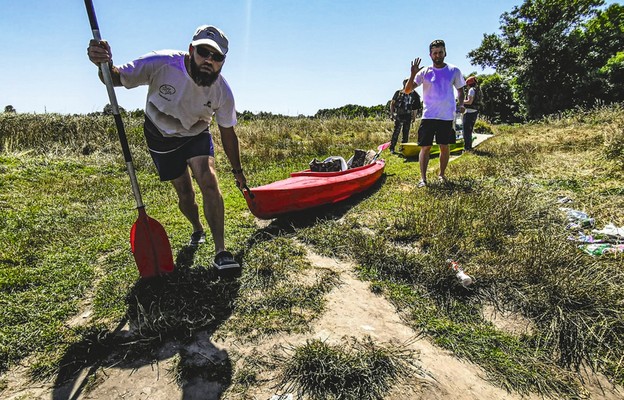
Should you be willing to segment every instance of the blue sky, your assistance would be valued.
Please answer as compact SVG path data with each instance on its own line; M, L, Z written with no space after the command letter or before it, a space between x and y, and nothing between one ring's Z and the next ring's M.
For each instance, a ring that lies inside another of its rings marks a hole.
M320 109L352 104L371 106L385 103L409 74L410 61L419 56L429 65L428 42L440 38L447 42L447 62L457 65L464 74L483 71L469 63L466 54L480 45L484 33L499 33L500 15L523 2L506 0L476 0L472 2L428 1L413 0L409 1L249 0L209 1L184 0L178 2L155 0L93 0L102 36L112 45L114 64L121 64L153 50L166 49L186 50L197 25L210 24L220 27L230 39L230 48L223 72L233 90L238 111L265 111L290 115L311 115ZM105 87L98 81L96 68L86 57L86 47L92 35L83 1L0 0L0 88L0 111L10 104L19 112L85 113L102 110L108 102ZM117 88L118 105L128 110L144 108L146 88Z

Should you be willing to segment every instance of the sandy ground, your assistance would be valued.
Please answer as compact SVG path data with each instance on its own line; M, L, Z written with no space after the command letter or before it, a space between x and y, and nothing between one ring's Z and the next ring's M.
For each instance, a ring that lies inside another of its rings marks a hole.
M322 339L330 343L339 343L345 337L365 338L370 336L375 343L400 344L419 354L419 364L425 375L416 375L408 381L399 383L386 395L385 399L434 399L445 400L494 399L539 399L537 395L525 396L509 393L486 380L484 371L480 367L458 359L448 352L434 346L402 321L393 305L371 292L367 283L359 280L353 275L354 265L318 255L309 250L308 257L313 265L338 272L342 283L327 296L328 304L325 313L314 323L312 333L304 335L278 335L255 345L227 341L215 343L208 335L198 335L194 343L171 343L163 346L158 362L123 368L112 366L101 367L88 379L88 371L83 371L80 377L65 387L53 388L53 382L33 383L27 379L23 368L13 369L0 379L7 386L0 394L0 398L7 400L46 399L139 399L144 400L206 399L296 400L297 396L287 393L276 393L274 381L268 381L251 388L245 397L226 391L217 383L206 381L192 381L180 387L169 372L177 355L182 350L216 362L234 358L233 364L253 353L270 354L277 348L301 344L312 338ZM624 399L624 391L597 377L588 377L587 386L593 399ZM489 310L489 314L493 322L502 329L512 332L531 327L509 316L498 315ZM477 144L483 141L488 135L480 135ZM87 311L77 318L88 318ZM273 378L269 371L265 379Z

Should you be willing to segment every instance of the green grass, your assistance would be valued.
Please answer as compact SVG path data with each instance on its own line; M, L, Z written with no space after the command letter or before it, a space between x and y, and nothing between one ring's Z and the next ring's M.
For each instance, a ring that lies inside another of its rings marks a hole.
M577 372L585 365L624 385L624 371L620 351L624 346L623 256L588 257L567 239L566 220L556 199L565 195L575 201L569 206L589 212L600 228L609 222L624 227L624 210L622 148L624 123L620 106L516 126L494 126L495 137L449 165L449 184L417 189L418 162L388 155L383 183L352 200L258 228L232 178L217 135L217 165L226 208L226 244L244 266L243 276L231 282L218 279L211 270L212 242L195 250L186 247L191 228L178 209L173 187L159 182L143 144L139 121L127 120L129 138L148 214L163 224L169 236L178 268L175 273L155 281L140 281L129 246L129 230L137 215L130 185L116 140L112 118L77 116L0 114L0 373L26 361L34 378L72 379L78 370L114 360L158 359L159 348L166 340L190 340L200 333L252 342L281 333L306 333L325 308L325 296L341 283L336 272L309 264L305 245L322 255L354 260L361 279L370 281L371 289L393 302L406 322L455 355L482 366L490 380L511 391L561 398L583 397L585 388ZM345 349L311 340L274 359L252 355L239 364L226 360L215 366L181 353L169 374L180 386L194 378L218 381L240 395L262 380L263 371L277 371L282 389L303 391L313 398L377 398L396 380L415 369L416 356L373 342L351 342ZM284 178L292 171L306 168L310 159L333 155L352 156L354 148L373 149L391 137L391 121L300 118L245 122L236 128L241 140L243 164L251 187ZM518 314L535 328L521 335L500 330L483 316L483 307L490 306ZM445 261L456 258L477 281L469 290L459 285ZM77 324L72 319L87 308L91 318ZM126 323L132 328L127 336L116 334L118 327ZM438 158L431 158L430 174L438 167Z
M258 240L244 256L249 260L240 281L240 295L235 304L236 313L226 324L225 328L231 334L255 339L268 335L281 332L292 333L301 333L307 331L311 322L322 313L324 306L323 296L339 283L337 274L331 270L313 268L305 258L305 251L290 239L283 237L265 237Z
M362 341L353 338L349 339L343 338L342 343L335 345L330 345L318 339L308 340L306 344L286 350L286 355L279 354L276 358L283 366L283 371L279 379L278 390L285 393L296 393L314 400L329 399L348 399L357 400L382 399L393 385L421 371L414 365L418 358L414 352L397 346L386 347L375 344L369 337Z

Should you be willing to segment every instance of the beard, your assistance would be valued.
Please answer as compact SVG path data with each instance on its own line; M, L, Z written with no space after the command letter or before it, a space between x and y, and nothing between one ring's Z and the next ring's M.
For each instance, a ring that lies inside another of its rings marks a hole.
M195 83L199 86L211 86L215 82L219 75L221 71L221 69L215 71L209 72L205 71L201 71L199 67L194 60L192 56L190 58L190 62L191 76Z
M444 67L445 64L444 59L445 61L445 57L437 57L432 60L435 67L439 68Z

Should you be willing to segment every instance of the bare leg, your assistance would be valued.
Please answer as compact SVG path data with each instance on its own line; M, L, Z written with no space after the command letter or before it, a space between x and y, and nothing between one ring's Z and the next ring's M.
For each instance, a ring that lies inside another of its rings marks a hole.
M439 176L443 177L444 179L445 175L445 171L449 161L450 154L450 150L448 145L445 145L441 144L440 146L439 144L440 150L440 171Z
M203 210L215 244L215 253L225 250L224 235L224 202L218 184L214 162L214 158L207 156L199 156L191 159L188 162L193 172L194 177L198 184L202 193L203 201Z
M175 188L178 198L178 205L181 212L191 223L193 227L193 232L204 230L199 218L198 206L195 200L195 193L192 184L191 178L187 169L183 175L171 181L174 188Z
M419 155L419 163L421 176L421 180L426 182L427 180L427 170L430 157L430 154L431 146L422 146Z

